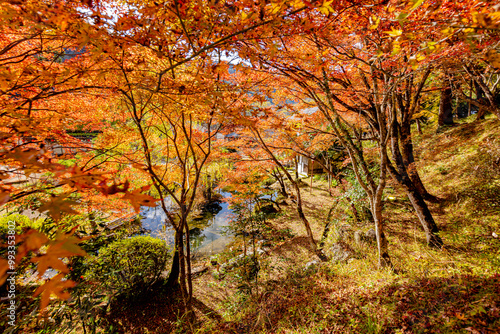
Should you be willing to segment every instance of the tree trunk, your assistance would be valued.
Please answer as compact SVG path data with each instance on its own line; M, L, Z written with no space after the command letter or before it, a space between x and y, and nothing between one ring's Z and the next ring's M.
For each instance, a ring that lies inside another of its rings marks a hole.
M399 131L400 140L401 144L401 152L404 164L408 173L410 179L416 188L425 200L436 203L440 201L440 199L433 195L429 193L423 184L417 170L414 156L413 151L413 146L411 132L411 124L409 120L405 119L401 124Z
M396 165L396 169L389 161L387 164L387 169L396 183L402 186L409 198L416 212L420 222L423 227L426 234L428 245L432 247L441 247L443 243L441 239L437 234L439 230L422 196L412 181L408 173L399 145L398 126L393 123L391 131L391 148L392 156Z
M313 175L311 172L310 181L310 193L312 193L313 183Z
M298 156L295 157L295 172L296 180L294 181L292 176L287 170L283 164L279 162L279 161L273 153L268 147L262 138L259 132L255 128L254 134L258 139L260 143L262 148L267 152L269 156L274 162L278 168L280 168L287 178L293 185L297 194L296 208L298 213L299 217L305 226L307 235L309 239L310 243L318 257L323 261L327 261L328 259L318 247L313 235L309 222L303 213L302 204L301 194L299 186L298 169Z
M180 266L179 248L183 247L182 233L176 231L175 233L174 254L172 262L171 268L167 282L167 288L173 290L179 285Z
M191 255L190 242L190 238L189 227L187 223L187 219L185 219L185 224L186 246L186 262L187 276L186 274L187 280L187 285L188 289L187 302L188 305L191 305L193 292L192 281L191 272L192 274L191 265Z
M382 213L383 205L382 197L386 184L386 175L388 160L386 144L382 140L379 142L380 156L380 172L379 183L372 193L369 197L370 203L370 207L374 220L378 251L378 262L379 268L388 267L388 266L392 267L391 261L388 252L388 243L384 233L384 225ZM385 135L381 134L381 140Z
M298 167L299 163L299 157L297 156L296 155L294 159L295 161L295 180L298 181L299 179ZM292 181L291 179L290 181Z
M420 119L418 117L416 120L417 130L419 134L423 134L422 130L421 129Z
M407 194L415 210L424 229L426 235L427 243L430 246L440 248L443 244L442 240L438 234L439 230L426 203L420 195L418 191L408 188Z
M283 175L278 171L280 170L275 170L275 172L273 172L273 175L276 179L280 186L281 190L282 191L280 191L283 197L288 198L289 196L287 192L285 183L283 177Z
M382 215L382 201L377 199L370 198L370 202L371 210L375 223L375 228L377 241L378 253L379 268L391 266L390 258L388 252L388 243L384 231L384 227Z
M438 126L440 127L448 125L454 125L453 119L452 96L452 90L446 79L445 81L446 87L441 90L441 95L440 100L438 120Z
M415 187L407 175L401 175L390 163L388 166L388 170L394 180L401 186L402 186L410 200L422 226L426 234L427 244L432 247L439 248L444 244L438 235L439 229L436 224L428 207L420 193Z
M322 250L317 247L317 244L314 238L310 224L305 215L303 212L301 195L300 190L300 189L297 182L294 182L294 186L297 194L296 209L298 213L299 217L303 223L306 229L306 232L312 247L315 251L318 257L323 261L327 261L329 259L323 254Z
M486 114L487 109L481 105L484 103L484 91L481 86L480 86L476 80L473 80L475 92L476 94L476 101L482 106L478 107L476 121L484 119Z

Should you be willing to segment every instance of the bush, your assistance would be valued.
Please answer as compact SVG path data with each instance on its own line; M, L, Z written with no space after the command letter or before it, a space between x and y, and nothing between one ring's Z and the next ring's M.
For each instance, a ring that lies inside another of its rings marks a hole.
M136 296L149 289L153 284L159 280L161 273L165 268L170 256L169 248L165 245L164 241L147 236L138 236L130 238L116 241L100 249L98 255L90 257L86 262L88 270L85 276L88 280L100 282L102 288L113 295L119 295L132 297Z
M0 217L0 235L5 236L8 231L8 221L15 221L15 226L16 234L22 234L26 229L31 228L35 229L40 230L43 224L44 220L43 218L35 219L37 220L32 220L26 216L21 214L11 214L4 216Z

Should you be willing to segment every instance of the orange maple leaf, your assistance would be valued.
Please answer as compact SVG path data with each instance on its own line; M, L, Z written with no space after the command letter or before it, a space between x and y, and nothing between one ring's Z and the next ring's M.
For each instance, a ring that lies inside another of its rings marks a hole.
M56 240L56 241L49 246L45 254L31 259L31 262L35 263L38 262L37 270L40 278L49 267L56 269L63 273L67 273L69 271L65 263L61 259L66 257L75 256L85 256L86 252L79 246L77 244L83 240L71 235L75 232L75 228L67 234L61 234Z
M28 231L21 235L16 238L16 243L23 243L19 247L17 252L16 259L16 263L19 263L22 258L30 251L40 249L49 239L42 233L34 229L29 229Z
M48 213L54 220L58 221L61 217L63 212L70 214L76 214L77 212L71 208L72 205L77 205L78 203L72 200L67 200L67 197L71 195L70 191L69 193L64 193L58 196L53 195L49 201L40 201L44 204L37 211L42 212L48 211Z
M142 194L142 192L150 188L148 187L143 187L136 190L132 192L127 192L122 198L130 201L136 212L139 212L141 206L145 206L152 207L156 206L156 201L159 201L150 195Z
M64 274L59 274L49 280L43 285L37 288L34 294L35 297L41 294L41 310L43 310L48 306L50 299L51 294L56 295L60 299L66 300L70 297L70 293L63 290L73 287L77 284L73 281L69 280L62 281Z

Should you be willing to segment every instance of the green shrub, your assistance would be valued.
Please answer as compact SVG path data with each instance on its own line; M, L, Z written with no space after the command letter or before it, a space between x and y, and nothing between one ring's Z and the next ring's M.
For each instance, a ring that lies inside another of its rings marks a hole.
M147 236L138 236L130 238L116 241L100 249L98 256L93 256L86 260L86 264L88 270L85 276L89 280L99 282L102 288L113 295L119 295L131 297L139 295L150 288L153 284L159 280L161 273L165 268L170 256L169 248L166 246L164 241Z
M0 235L6 235L8 231L8 221L15 221L15 226L16 234L22 234L25 229L31 228L35 229L40 230L44 221L43 217L35 220L32 220L26 216L21 214L11 214L4 216L0 217Z

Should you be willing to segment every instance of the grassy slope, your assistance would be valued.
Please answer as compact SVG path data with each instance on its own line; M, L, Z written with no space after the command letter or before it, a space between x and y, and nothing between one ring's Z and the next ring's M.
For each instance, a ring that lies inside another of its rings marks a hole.
M211 267L212 275L207 274L195 280L195 289L201 326L198 332L237 333L379 333L500 333L500 239L492 236L493 231L500 236L500 160L500 121L489 119L479 123L461 124L436 134L435 129L427 129L426 133L415 138L418 167L424 183L430 192L443 198L443 202L430 207L440 228L446 246L440 252L425 247L425 237L406 197L400 189L390 184L386 195L395 199L387 200L384 213L387 221L390 254L397 272L377 270L375 249L372 245L352 246L356 257L348 263L325 263L313 269L304 270L305 263L315 259L304 239L305 231L298 221L293 206L284 207L284 214L267 224L269 238L280 235L287 227L295 237L275 239L272 250L261 257L261 268L257 282L251 282L252 294L241 293L243 271L237 270L227 274L224 279L217 279L217 267ZM327 195L324 182L315 181L311 192L309 188L303 188L307 216L311 221L315 235L319 239L329 211L336 199ZM338 225L348 222L357 229L367 230L371 225L349 221L339 205L332 216ZM214 311L211 317L206 317L208 310ZM331 236L326 245L334 241Z

